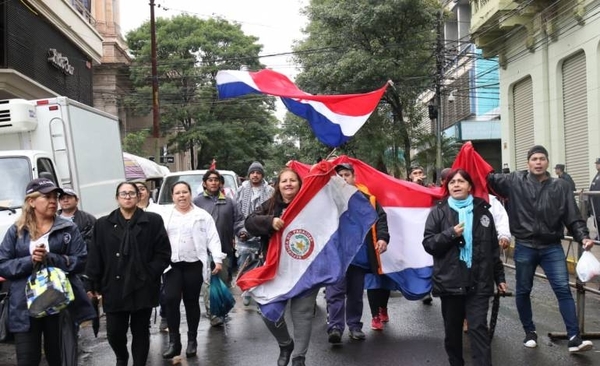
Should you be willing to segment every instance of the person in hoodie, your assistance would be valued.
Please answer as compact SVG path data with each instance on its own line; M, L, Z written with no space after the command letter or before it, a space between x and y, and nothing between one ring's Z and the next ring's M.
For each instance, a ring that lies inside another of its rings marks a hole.
M425 251L433 256L432 295L440 297L445 334L444 343L450 366L465 366L463 355L463 320L467 319L469 327L468 335L470 339L472 364L482 366L491 366L491 351L487 320L490 298L494 294L496 285L503 292L507 290L503 266L501 261L496 229L493 216L489 211L490 205L485 201L472 195L474 184L470 175L462 169L455 169L448 174L444 188L448 197L439 202L431 211L425 224L423 244Z
M350 265L345 276L340 282L326 287L326 297L328 313L328 341L335 344L340 342L346 324L348 325L350 338L363 341L366 337L362 330L363 324L361 320L363 309L363 295L366 273L378 273L378 261L376 255L384 253L387 249L389 238L386 213L376 200L374 196L370 195L364 186L356 184L353 165L347 163L335 166L336 173L345 180L347 184L354 185L368 198L377 211L378 219L374 226L367 235L361 248ZM369 297L373 317L379 318L380 312L384 312L387 318L387 301L390 292L385 289L381 291L374 290Z
M8 330L14 334L17 360L18 365L40 365L43 348L48 366L61 366L63 363L60 344L60 314L49 315L41 318L34 318L29 315L25 291L26 284L35 267L44 262L50 266L59 268L68 273L75 298L64 311L70 311L74 321L80 323L94 318L96 313L86 294L83 284L77 275L83 272L86 262L87 252L86 245L76 225L71 221L56 215L59 196L63 191L51 179L39 178L31 181L27 186L21 215L15 224L10 227L0 245L0 276L10 281ZM71 353L76 353L77 342L71 342Z

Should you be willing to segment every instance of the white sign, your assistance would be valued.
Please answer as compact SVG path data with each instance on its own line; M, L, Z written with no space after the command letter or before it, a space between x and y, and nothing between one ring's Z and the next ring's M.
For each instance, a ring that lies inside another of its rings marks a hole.
M55 49L52 48L48 50L48 60L52 65L60 70L65 74L70 75L74 75L74 68L69 62L68 58L64 56Z

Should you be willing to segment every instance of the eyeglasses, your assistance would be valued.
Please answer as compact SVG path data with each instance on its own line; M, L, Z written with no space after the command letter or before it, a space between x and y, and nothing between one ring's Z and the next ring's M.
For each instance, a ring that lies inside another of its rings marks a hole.
M125 192L126 191L122 191L118 193L119 197L124 198L128 197L132 198L137 197L137 192L133 191Z

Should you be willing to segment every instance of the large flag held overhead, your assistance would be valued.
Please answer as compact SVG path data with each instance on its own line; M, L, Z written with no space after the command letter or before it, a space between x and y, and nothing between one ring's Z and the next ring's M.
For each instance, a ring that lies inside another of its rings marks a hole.
M307 120L313 132L319 141L331 147L338 147L352 137L364 124L377 106L388 84L377 90L363 94L333 95L312 95L301 90L286 76L271 70L266 69L258 72L227 70L218 71L216 78L219 97L223 99L237 97L249 94L264 94L281 97L281 99L289 111Z
M420 299L430 292L433 261L432 257L426 253L422 245L425 222L432 206L442 195L442 189L424 187L404 180L400 180L378 171L360 160L341 156L331 161L332 164L351 163L355 171L356 182L366 186L386 212L390 237L390 242L387 251L380 256L382 274L388 277L394 282L405 298L412 300ZM301 174L307 174L311 166L293 161L287 164Z
M301 296L322 286L338 282L344 275L349 265L359 249L369 229L377 217L376 212L364 195L353 186L347 185L342 178L338 177L330 164L323 162L315 168L303 181L302 188L281 218L286 223L283 229L275 233L270 240L265 264L242 275L237 281L237 285L258 303L264 316L274 322L282 318L288 299Z
M475 150L470 140L469 142L464 143L454 161L451 169L456 169L461 168L468 172L474 183L474 189L472 195L483 199L489 202L489 198L487 186L487 175L493 171L493 169L490 164L485 161Z

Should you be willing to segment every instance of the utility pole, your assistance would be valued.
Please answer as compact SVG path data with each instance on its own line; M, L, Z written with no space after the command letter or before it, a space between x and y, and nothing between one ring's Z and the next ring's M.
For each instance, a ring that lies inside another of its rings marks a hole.
M440 177L441 170L443 169L442 164L442 126L443 120L442 95L442 86L444 79L444 65L445 61L444 48L444 35L443 12L443 8L438 13L436 56L437 70L435 87L437 112L435 129L436 137L436 175L438 184L441 182Z
M152 96L153 127L152 134L153 138L159 138L159 110L158 87L157 57L156 34L155 14L154 10L155 6L154 0L150 0L150 22L151 44L151 62Z

